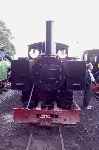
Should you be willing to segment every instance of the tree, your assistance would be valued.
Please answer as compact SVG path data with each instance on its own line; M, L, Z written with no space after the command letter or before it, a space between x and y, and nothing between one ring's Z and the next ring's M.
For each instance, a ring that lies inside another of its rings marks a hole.
M4 22L0 20L0 49L2 49L6 52L11 56L14 56L15 52L15 48L12 42L11 41L12 37L12 33L11 33L10 29L7 28Z

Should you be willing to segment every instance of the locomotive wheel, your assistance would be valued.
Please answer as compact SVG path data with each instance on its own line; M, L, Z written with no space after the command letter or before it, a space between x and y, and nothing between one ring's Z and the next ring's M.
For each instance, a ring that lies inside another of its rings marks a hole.
M58 108L59 107L63 109L70 109L73 103L73 93L70 89L70 91L65 91L65 93L61 93L61 94L57 101L58 104Z

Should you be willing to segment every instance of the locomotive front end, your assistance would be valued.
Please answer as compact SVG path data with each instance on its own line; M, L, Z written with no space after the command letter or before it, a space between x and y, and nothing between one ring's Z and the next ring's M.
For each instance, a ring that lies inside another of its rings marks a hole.
M28 46L28 58L19 58L18 60L14 60L12 61L11 70L11 85L12 89L22 90L22 99L21 99L24 107L21 109L15 109L15 120L19 121L20 122L33 122L39 122L40 124L40 120L44 119L48 119L52 122L57 122L57 124L62 123L62 124L73 123L79 122L79 115L80 111L78 107L74 106L73 97L73 90L80 90L84 89L85 83L85 68L86 70L85 63L82 61L77 61L72 58L68 56L68 46L64 44L54 42L53 37L52 27L53 23L52 21L47 21L46 24L46 41L44 42L35 43ZM21 113L23 114L23 118L19 118L22 117ZM26 115L27 117L29 119L26 119ZM27 110L29 109L30 111Z

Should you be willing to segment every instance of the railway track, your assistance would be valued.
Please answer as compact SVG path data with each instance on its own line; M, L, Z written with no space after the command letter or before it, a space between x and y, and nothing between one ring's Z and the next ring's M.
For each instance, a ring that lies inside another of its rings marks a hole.
M81 113L82 114L81 119L81 126L72 127L68 126L64 127L55 127L51 128L39 127L27 124L15 124L12 119L10 113L11 115L11 108L15 107L17 105L15 104L20 105L19 99L20 95L18 92L9 91L8 93L4 93L4 95L1 95L0 112L4 114L2 120L0 117L0 150L6 150L4 149L11 150L85 150L99 150L99 141L98 143L99 135L99 100L94 99L93 104L95 109L94 110L89 112L86 111ZM17 100L15 102L15 96ZM80 100L79 103L80 105Z
M52 129L43 130L43 132L44 133L40 134L40 136L35 135L32 133L30 133L26 147L26 149L24 150L65 150L64 140L63 137L62 133L61 129L62 130L60 126L59 128L55 129L57 130L57 134L53 136L53 134L51 137L51 132L50 134L42 135L43 134L47 132L47 133L51 131L50 130ZM43 138L40 137L43 136ZM47 137L45 136L47 135Z

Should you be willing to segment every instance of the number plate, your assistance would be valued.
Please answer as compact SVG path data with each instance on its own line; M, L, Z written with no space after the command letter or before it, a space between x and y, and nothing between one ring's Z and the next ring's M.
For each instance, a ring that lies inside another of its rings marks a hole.
M40 114L40 119L50 119L51 117L51 116L46 114L42 114L41 116Z

